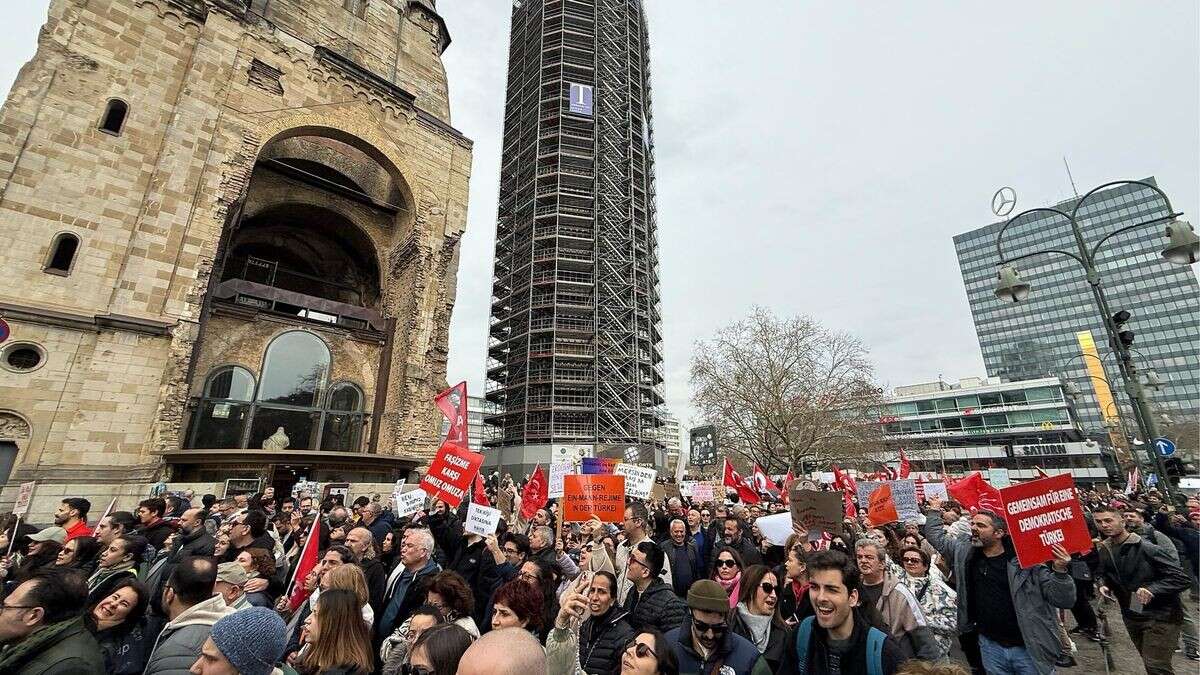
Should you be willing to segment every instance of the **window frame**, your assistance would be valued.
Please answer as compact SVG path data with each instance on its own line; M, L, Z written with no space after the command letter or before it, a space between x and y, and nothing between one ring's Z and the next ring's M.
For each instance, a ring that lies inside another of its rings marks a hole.
M54 235L42 266L42 271L48 274L65 277L70 276L79 257L83 242L82 237L72 231L60 231ZM75 249L66 270L51 265L57 255L59 248L67 238L75 239Z
M122 136L129 117L130 107L127 101L118 97L110 97L105 104L104 110L97 125L97 130L103 133L114 137L118 137ZM112 112L118 103L123 108L121 120L118 127L115 131L107 128L107 123Z

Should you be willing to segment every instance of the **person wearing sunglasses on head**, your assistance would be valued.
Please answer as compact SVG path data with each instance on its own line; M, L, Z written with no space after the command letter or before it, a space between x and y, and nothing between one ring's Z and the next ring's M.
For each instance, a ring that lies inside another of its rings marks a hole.
M682 625L666 634L665 638L679 663L679 672L684 674L715 673L738 675L769 675L771 669L754 644L745 638L732 632L727 621L730 599L724 588L714 580L701 580L694 583L688 592L687 601L688 612Z
M779 614L779 595L781 590L776 574L764 565L752 565L744 571L738 603L729 616L730 631L752 642L765 659L773 672L777 670L783 658L783 651L789 644L789 629Z
M678 665L674 653L661 632L651 629L639 634L631 641L622 654L620 671L620 675L679 675Z

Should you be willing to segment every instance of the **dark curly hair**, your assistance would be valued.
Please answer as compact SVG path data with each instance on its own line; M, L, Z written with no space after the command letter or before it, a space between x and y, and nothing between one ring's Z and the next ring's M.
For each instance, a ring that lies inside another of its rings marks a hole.
M538 587L518 579L514 579L504 584L497 589L494 595L493 604L502 604L516 614L519 619L527 621L526 628L531 631L537 631L542 626L543 602L543 594Z
M471 616L474 609L474 597L464 578L459 573L452 571L443 571L438 573L431 578L427 588L427 593L436 593L444 602L443 611L446 615L448 621L453 621L459 618Z

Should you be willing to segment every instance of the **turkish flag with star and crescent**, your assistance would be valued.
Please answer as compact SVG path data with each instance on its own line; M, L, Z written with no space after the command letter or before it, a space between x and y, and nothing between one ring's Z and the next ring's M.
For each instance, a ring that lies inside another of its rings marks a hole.
M750 504L757 504L760 500L758 493L740 475L733 467L726 457L724 465L724 475L723 482L724 486L735 489L741 501Z
M521 497L522 501L520 514L523 519L530 520L537 511L548 503L548 482L539 464L523 489Z
M436 405L450 423L445 442L463 449L469 449L468 432L468 400L466 382L464 381L438 394L435 398Z

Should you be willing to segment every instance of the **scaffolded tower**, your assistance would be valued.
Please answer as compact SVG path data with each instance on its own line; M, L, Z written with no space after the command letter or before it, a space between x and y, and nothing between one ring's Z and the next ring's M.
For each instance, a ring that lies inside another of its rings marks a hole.
M503 429L496 446L540 447L555 444L655 444L663 386L650 84L648 32L641 0L515 0L513 5L490 334L487 397L504 411L487 420ZM525 462L546 461L525 453Z

